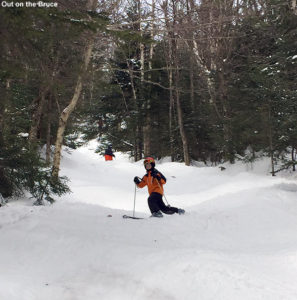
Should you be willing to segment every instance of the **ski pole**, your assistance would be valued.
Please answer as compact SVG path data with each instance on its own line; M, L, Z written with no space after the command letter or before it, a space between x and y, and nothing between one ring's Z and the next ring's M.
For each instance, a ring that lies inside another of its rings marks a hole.
M137 184L135 183L134 199L133 216L134 218L135 216L135 210L136 196L136 190ZM142 179L138 177L139 180L142 181Z
M170 206L165 195L164 191L163 191L163 195L165 199L168 206L170 207ZM156 179L159 186L161 190L163 190L159 182L158 179Z
M135 217L135 210L136 196L136 184L135 182L135 186L134 197L134 202L133 213L133 217Z

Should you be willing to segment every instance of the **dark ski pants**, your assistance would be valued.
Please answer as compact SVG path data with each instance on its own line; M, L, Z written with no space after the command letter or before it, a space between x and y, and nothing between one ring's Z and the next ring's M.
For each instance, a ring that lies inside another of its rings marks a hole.
M148 199L148 203L151 213L152 213L156 212L160 210L164 213L167 214L171 214L178 213L178 208L174 207L166 206L162 199L162 195L158 193L154 192L153 192Z

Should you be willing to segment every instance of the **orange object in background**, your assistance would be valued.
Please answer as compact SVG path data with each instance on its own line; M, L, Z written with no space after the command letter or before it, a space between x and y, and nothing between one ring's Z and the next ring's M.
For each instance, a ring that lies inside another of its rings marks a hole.
M105 161L112 161L113 160L113 156L109 155L105 155Z

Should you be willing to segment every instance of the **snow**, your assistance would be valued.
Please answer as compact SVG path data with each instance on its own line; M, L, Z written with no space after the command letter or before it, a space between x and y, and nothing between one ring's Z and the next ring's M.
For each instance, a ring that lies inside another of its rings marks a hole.
M24 137L24 138L29 136L29 133L19 133L18 136L20 137Z
M227 168L223 172L217 167L192 166L187 167L180 163L173 163L165 158L156 166L168 179L165 189L166 197L171 205L187 209L185 215L165 215L163 219L147 218L150 214L147 205L147 189L138 189L136 193L136 215L146 218L142 220L122 219L122 214L132 214L134 194L133 177L145 174L142 162L133 163L125 154L116 153L116 160L106 163L103 158L94 152L97 145L93 142L72 152L63 151L62 174L70 177L72 193L60 198L54 205L35 207L31 205L33 201L26 198L11 202L0 208L0 300L86 300L110 299L201 300L260 300L297 299L297 227L296 174L283 177L270 177L269 160L261 160L253 165L247 164L223 165Z

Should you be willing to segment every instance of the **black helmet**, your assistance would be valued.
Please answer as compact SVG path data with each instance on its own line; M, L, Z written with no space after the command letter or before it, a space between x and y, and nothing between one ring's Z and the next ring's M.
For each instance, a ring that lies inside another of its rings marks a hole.
M144 167L146 163L150 163L154 169L155 165L155 161L154 158L150 157L146 157L148 158L145 158L143 164L144 162Z

